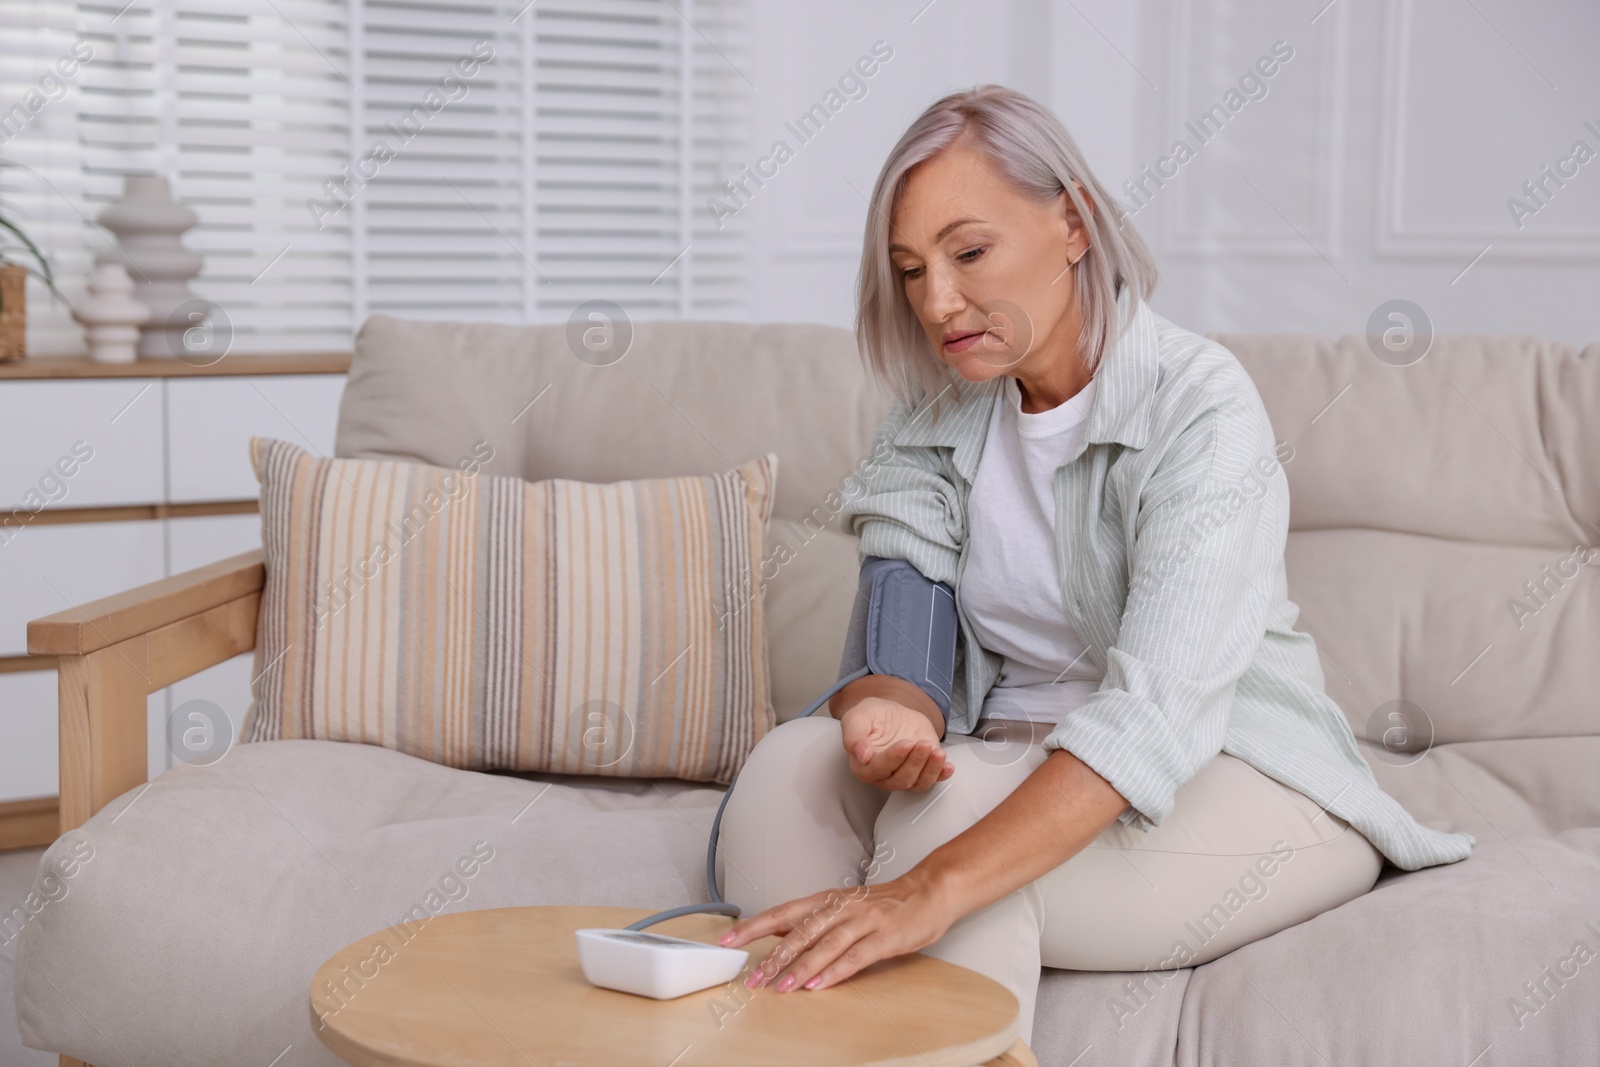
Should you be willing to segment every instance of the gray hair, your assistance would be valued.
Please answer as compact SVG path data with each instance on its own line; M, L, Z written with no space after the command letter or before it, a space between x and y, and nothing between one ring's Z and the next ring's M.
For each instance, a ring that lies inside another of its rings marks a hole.
M914 408L919 394L934 398L932 417L938 419L941 393L958 377L936 354L906 297L888 252L890 221L911 169L943 151L965 134L985 153L1020 193L1048 203L1065 190L1089 232L1090 244L1074 270L1077 302L1084 315L1079 347L1092 374L1125 325L1115 320L1119 286L1127 286L1135 302L1146 300L1155 287L1157 270L1153 255L1122 209L1091 172L1075 141L1054 113L1023 93L998 85L989 84L947 95L933 103L912 123L888 155L870 197L857 291L856 338L870 373L895 396ZM1091 194L1096 209L1091 213L1074 180Z

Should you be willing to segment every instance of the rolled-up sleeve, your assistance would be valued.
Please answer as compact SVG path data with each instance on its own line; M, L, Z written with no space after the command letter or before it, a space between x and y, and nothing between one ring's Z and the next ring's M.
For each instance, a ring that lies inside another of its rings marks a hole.
M842 531L859 537L859 560L872 556L907 560L930 580L954 584L965 532L965 518L958 490L944 471L944 463L935 446L896 446L892 440L914 414L904 400L897 400L874 433L871 452L846 480L841 495L844 502L837 520Z
M1264 409L1235 396L1204 408L1175 439L1142 487L1129 558L1128 591L1115 643L1109 648L1102 685L1087 702L1069 712L1042 742L1046 750L1067 749L1101 775L1130 803L1118 820L1148 832L1172 810L1174 793L1222 749L1235 688L1263 640L1288 524L1288 487L1280 466L1261 477L1262 456L1271 454L1272 433Z

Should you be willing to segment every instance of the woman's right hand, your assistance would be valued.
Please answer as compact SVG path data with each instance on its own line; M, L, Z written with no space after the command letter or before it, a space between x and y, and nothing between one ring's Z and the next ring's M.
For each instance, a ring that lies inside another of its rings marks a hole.
M928 715L892 700L879 697L866 697L851 706L843 715L841 722L843 742L852 772L862 781L888 791L901 790L924 791L954 773Z

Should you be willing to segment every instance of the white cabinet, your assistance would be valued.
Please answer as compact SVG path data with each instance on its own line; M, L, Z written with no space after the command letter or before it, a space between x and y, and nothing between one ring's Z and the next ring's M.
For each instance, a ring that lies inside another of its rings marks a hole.
M0 572L0 657L25 668L26 622L260 546L260 515L224 513L259 495L247 448L251 435L278 437L320 454L331 456L344 377L339 357L299 357L290 374L207 376L81 377L13 380L0 368ZM0 802L57 793L57 683L54 669L0 671ZM149 696L149 771L153 777L176 762L167 746L167 719L189 700L206 700L223 709L237 734L249 705L253 654L242 655ZM35 516L39 509L97 509L80 515ZM184 517L162 517L168 505L181 505ZM214 503L219 514L203 514Z
M0 802L57 794L58 739L56 710L57 683L55 671L33 671L0 675Z
M298 375L254 378L173 379L167 383L170 501L175 502L255 498L259 486L248 456L251 436L277 437L319 455L331 455L344 376Z
M149 742L151 777L176 764L176 757L170 750L168 718L182 713L187 702L201 699L223 710L232 726L234 744L238 741L244 718L250 704L254 653L250 652L213 666L152 695ZM260 545L260 528L258 515L183 518L167 522L169 548L176 567L188 569L245 552Z
M250 705L255 656L253 652L238 656L193 675L152 696L152 709L158 699L162 702L159 717L153 712L150 744L152 775L179 762L177 756L169 750L167 718L175 714L184 722L185 705L192 701L203 701L224 713L232 729L232 744L238 744L244 718ZM206 721L216 723L211 714L206 714Z
M162 578L167 574L164 525L159 520L28 526L0 547L0 656L26 655L26 622ZM5 723L0 719L0 748L4 747Z
M164 499L161 380L125 378L82 381L28 381L0 383L0 503L7 509L0 519L6 530L14 530L42 507L75 507L152 503Z
M188 569L259 547L259 516L235 515L138 522L69 524L31 528L0 550L0 570L5 595L0 597L0 656L24 653L26 621L163 577L171 570ZM54 670L0 674L0 802L57 793L57 684ZM228 714L236 740L249 704L254 654L249 652L149 696L148 767L152 778L174 764L167 743L167 718L188 700L207 699ZM169 550L174 564L169 568L165 561Z
M54 795L58 792L57 676L53 670L0 674L0 802ZM228 716L236 743L250 699L250 684L254 653L237 657L148 696L147 773L152 779L177 762L168 751L168 718L189 700L203 699L221 708Z
M187 518L172 520L167 524L170 556L175 570L186 570L261 547L260 516L255 514Z

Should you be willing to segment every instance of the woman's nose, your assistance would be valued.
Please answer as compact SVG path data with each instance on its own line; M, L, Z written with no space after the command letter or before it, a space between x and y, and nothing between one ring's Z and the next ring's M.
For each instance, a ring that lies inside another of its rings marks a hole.
M966 306L966 302L955 283L945 272L930 266L925 275L926 280L923 298L923 316L926 321L934 323L945 323Z

